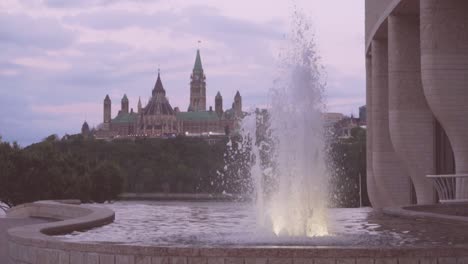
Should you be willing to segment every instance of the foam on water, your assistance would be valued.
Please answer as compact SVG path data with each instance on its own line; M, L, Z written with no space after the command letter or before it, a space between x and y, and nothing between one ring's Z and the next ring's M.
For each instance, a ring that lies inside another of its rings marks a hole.
M270 106L268 110L269 117L261 136L258 132L259 116L252 114L244 119L241 128L243 138L254 142L252 151L253 161L251 173L254 184L257 213L257 222L263 228L270 228L276 235L287 236L323 236L328 234L327 227L327 182L328 176L326 163L323 124L323 113L325 106L323 99L324 83L321 76L322 70L316 50L313 32L307 19L300 13L296 12L293 17L293 26L279 60L279 74L270 93Z

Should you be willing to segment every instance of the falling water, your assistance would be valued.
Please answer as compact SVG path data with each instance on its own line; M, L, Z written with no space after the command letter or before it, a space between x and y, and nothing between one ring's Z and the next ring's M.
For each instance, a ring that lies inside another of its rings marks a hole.
M286 40L287 44L280 55L279 64L279 73L270 94L270 105L266 114L258 111L243 120L241 132L244 138L255 142L251 151L252 158L251 175L254 186L258 226L272 230L277 236L322 236L328 234L327 223L327 172L323 123L323 116L324 108L323 93L325 85L322 76L323 69L320 64L315 45L313 32L309 22L301 13L296 12L293 17L292 30Z

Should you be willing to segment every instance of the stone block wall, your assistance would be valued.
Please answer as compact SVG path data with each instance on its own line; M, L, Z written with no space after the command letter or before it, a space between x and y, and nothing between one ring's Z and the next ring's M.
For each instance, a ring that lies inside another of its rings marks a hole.
M94 227L111 222L114 218L114 214L111 210L83 205L69 205L50 202L36 202L13 209L10 213L43 217L55 217L61 221L16 228L8 230L8 242L9 264L323 264L409 264L442 263L468 264L468 247L432 248L368 248L360 247L356 248L342 247L215 247L168 247L115 244L65 241L45 234L53 234ZM68 218L74 214L77 218Z

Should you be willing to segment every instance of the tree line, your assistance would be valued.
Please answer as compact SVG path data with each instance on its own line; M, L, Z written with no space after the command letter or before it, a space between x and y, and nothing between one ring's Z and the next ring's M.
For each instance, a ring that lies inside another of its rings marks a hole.
M329 141L328 148L330 163L329 201L333 207L349 207L370 206L369 198L367 194L366 171L366 130L360 127L355 127L351 129L349 137L338 137L332 132L331 137Z
M179 193L216 193L249 194L253 189L250 177L250 167L252 162L251 148L253 144L238 136L221 139L212 145L202 139L181 137L166 139L143 139L106 141L85 138L81 135L66 136L60 139L52 134L41 142L22 148L18 144L5 142L0 139L0 202L4 208L36 200L59 199L79 199L85 202L102 202L115 200L121 192L147 193L154 192ZM365 187L365 130L358 127L353 129L349 138L333 138L329 144L329 152L331 168L330 187L330 200L333 206L342 207L354 207L360 204L359 189L363 189L363 204L368 204ZM267 156L271 149L267 148L260 152L259 162L265 163L269 162ZM271 147L273 144L263 144ZM259 136L263 141L268 140Z
M115 200L121 192L219 193L224 192L235 192L238 188L223 179L225 167L225 147L228 139L223 139L212 145L203 140L181 137L170 139L153 139L117 140L110 142L102 140L86 139L81 135L66 136L61 139L52 134L41 142L22 148L16 143L0 142L0 201L8 207L27 202L48 199L79 199L85 202L101 202ZM236 182L232 176L231 181Z

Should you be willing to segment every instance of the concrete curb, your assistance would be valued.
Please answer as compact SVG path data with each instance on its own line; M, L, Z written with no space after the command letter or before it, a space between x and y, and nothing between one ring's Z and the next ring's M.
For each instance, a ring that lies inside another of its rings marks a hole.
M434 205L429 205L425 206L418 205L420 206L407 206L401 207L383 208L382 211L384 214L392 216L408 218L413 219L423 219L431 221L435 221L447 223L453 223L457 224L468 225L468 216L462 216L443 214L439 213L427 212L436 208L440 208L440 206ZM419 211L421 210L428 210L426 211Z
M17 206L8 213L13 216L27 216L53 218L61 221L15 228L8 230L8 248L10 263L33 264L49 263L80 264L90 263L107 264L148 264L177 263L186 264L195 263L212 264L283 263L287 264L304 263L328 263L332 264L343 263L357 264L372 263L386 263L393 264L406 263L410 264L431 263L468 263L468 246L438 247L383 248L361 247L317 247L309 246L297 247L279 246L209 247L172 247L129 245L112 243L74 242L59 239L50 235L57 234L90 228L109 223L114 219L114 212L109 209L84 205L74 205L45 201ZM450 262L440 262L446 260Z

